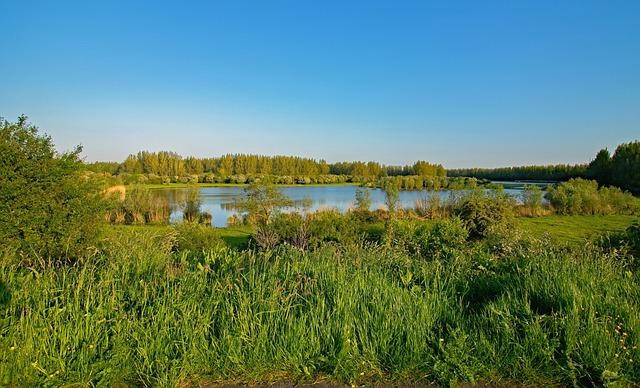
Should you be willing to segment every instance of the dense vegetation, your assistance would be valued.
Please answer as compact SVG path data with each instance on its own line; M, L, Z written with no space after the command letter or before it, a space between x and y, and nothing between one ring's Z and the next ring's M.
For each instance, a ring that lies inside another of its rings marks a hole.
M123 163L99 162L87 164L86 168L93 172L119 176L119 183L199 183L230 183L243 184L261 180L265 178L276 184L303 184L318 183L322 184L352 182L373 182L380 177L414 175L422 177L446 178L446 171L442 166L419 161L410 166L386 166L376 162L344 162L329 164L325 161L291 156L272 156L237 154L229 154L219 157L206 158L184 157L168 151L154 152L142 151L135 155L130 155Z
M570 165L560 164L560 165L503 167L499 168L476 168L454 169L448 169L447 174L452 177L473 177L483 179L502 181L513 181L517 180L532 181L562 181L578 177L586 177L587 165Z
M611 158L607 149L604 149L599 152L594 160L588 165L587 176L598 181L602 185L613 185L630 191L635 194L640 194L640 141L639 141L619 145Z
M396 233L387 245L341 240L303 249L286 244L269 250L239 252L225 247L211 235L202 239L187 228L159 233L151 231L115 231L106 235L95 254L80 264L62 268L43 268L37 274L6 256L0 269L2 288L0 378L4 385L58 385L71 383L105 385L121 383L162 386L211 381L256 381L333 379L346 382L413 381L448 383L458 381L492 381L574 385L640 382L638 339L640 312L637 265L631 255L596 245L572 249L498 229L479 242L469 243L464 225L454 219L416 225Z
M605 186L613 185L636 194L640 194L640 141L636 141L619 145L611 157L607 149L600 150L594 160L587 165L564 165L530 166L495 168L482 168L456 169L447 170L447 174L452 177L474 177L484 179L510 181L516 180L533 181L563 181L575 178L586 178L596 180L600 185Z
M412 382L451 384L458 382L555 384L570 385L638 384L640 380L640 224L571 245L529 233L515 217L550 212L590 214L637 214L637 199L616 189L598 187L596 182L572 180L547 191L549 204L543 203L541 189L528 186L520 203L499 189L459 191L443 202L437 194L418 202L414 210L398 208L399 178L380 179L388 209L370 211L368 190L358 189L355 209L344 214L336 211L282 212L293 205L275 186L252 184L234 205L242 213L250 239L246 245L228 243L223 231L206 226L208 219L200 212L198 190L190 190L183 207L183 222L173 226L113 226L96 224L101 219L116 223L166 223L166 202L157 202L146 187L133 186L123 194L89 181L75 153L57 154L51 142L22 118L15 123L2 122L0 144L2 159L0 229L4 243L0 258L0 384L10 386L114 385L165 386L203 385L211 382L335 381L347 383Z
M22 116L14 124L0 118L0 238L4 251L12 250L21 254L29 261L70 260L82 255L94 238L101 212L105 210L101 199L99 182L91 181L82 174L83 168L79 157L80 147L69 153L57 154L49 137L39 135L36 128L28 123L26 117Z

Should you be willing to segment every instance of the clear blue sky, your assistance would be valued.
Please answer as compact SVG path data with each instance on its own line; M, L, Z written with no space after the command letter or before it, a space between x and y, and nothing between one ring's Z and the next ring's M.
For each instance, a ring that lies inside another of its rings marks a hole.
M230 1L176 2L4 1L0 6L0 115L12 120L22 112L53 137L60 150L82 143L87 160L119 160L139 150L173 150L184 155L208 156L231 152L300 155L329 160L376 160L393 165L423 159L454 167L587 162L601 148L640 138L640 1L413 1Z

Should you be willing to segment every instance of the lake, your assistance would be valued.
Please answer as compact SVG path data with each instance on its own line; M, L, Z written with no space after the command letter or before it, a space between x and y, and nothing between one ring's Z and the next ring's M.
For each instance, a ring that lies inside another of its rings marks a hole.
M280 187L281 192L295 202L299 203L305 200L310 201L311 205L310 210L315 210L327 208L334 208L343 212L354 206L355 194L358 186L350 185L330 185L306 186L301 185L297 186L286 186ZM200 187L201 210L210 213L213 217L213 227L223 227L227 225L227 218L238 213L228 207L237 198L243 194L243 187ZM173 210L170 219L171 223L182 219L182 210L180 204L188 189L165 188L156 190L159 194L167 196ZM401 191L399 199L400 206L413 208L417 200L427 197L433 193L437 193L443 200L448 198L451 192L446 190L436 192L427 190L420 191ZM384 207L385 194L381 189L366 189L371 191L372 210ZM521 188L505 188L505 192L518 198L522 192Z

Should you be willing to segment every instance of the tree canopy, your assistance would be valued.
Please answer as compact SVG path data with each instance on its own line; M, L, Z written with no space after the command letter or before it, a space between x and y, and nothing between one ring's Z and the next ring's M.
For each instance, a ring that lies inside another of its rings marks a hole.
M100 186L83 175L83 167L79 156L81 148L65 153L56 152L51 138L38 133L38 128L28 123L26 116L20 116L16 122L9 122L0 118L0 202L0 238L7 249L13 249L32 258L38 258L45 262L59 261L77 257L83 254L84 250L93 243L98 229L97 224L104 210Z

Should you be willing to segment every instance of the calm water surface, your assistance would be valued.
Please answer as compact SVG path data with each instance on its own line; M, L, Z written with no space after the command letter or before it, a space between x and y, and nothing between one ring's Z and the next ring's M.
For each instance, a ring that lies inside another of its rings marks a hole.
M310 210L316 210L326 208L333 208L344 212L354 205L357 186L342 185L334 186L288 186L280 188L281 192L295 202L299 203L305 200L309 200L311 204ZM209 213L213 216L213 225L217 227L224 227L227 223L227 217L238 213L228 207L237 198L243 194L243 187L201 187L200 191L202 210ZM180 204L188 189L167 189L158 189L158 194L167 196L172 207L171 221L175 222L182 218L182 209ZM399 200L402 207L414 207L417 200L427 197L433 193L439 195L442 199L446 199L451 195L451 191L436 191L424 190L420 191L401 191ZM371 191L372 210L384 207L384 192L379 189L367 189ZM521 188L506 188L505 192L518 198L521 192Z

